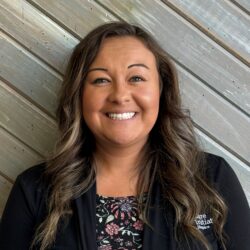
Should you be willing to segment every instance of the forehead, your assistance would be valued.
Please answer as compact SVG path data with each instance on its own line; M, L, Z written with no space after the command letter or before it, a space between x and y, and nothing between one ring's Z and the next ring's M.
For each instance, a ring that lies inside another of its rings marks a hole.
M154 54L146 47L142 41L135 37L129 36L126 36L122 37L116 37L106 38L103 42L93 63L105 63L110 61L114 62L114 58L118 61L125 61L130 60L132 63L132 61L141 62L147 61L148 63L155 64L156 60Z

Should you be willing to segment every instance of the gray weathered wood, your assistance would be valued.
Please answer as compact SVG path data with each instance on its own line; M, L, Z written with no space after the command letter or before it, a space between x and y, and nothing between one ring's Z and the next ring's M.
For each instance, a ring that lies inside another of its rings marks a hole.
M130 22L139 23L150 31L157 39L163 47L173 58L186 67L210 86L241 109L250 115L250 86L249 82L250 76L250 72L249 68L211 40L200 31L182 18L162 2L156 0L134 1L130 0L126 1L117 1L103 0L98 2L117 14L123 19Z
M13 90L1 81L0 82L0 124L4 129L18 138L23 142L28 145L40 154L45 155L52 150L54 144L56 139L56 125L54 120L53 120Z
M51 1L43 0L27 0L31 3L43 10L55 19L59 21L63 26L68 28L71 32L75 33L79 37L83 37L91 30L97 26L106 22L110 21L117 20L111 13L104 9L95 2L93 1L88 1L76 0L72 1L64 0L55 0Z
M12 184L7 180L14 180L18 174L28 167L40 161L43 157L52 147L56 138L56 126L54 120L44 113L54 116L56 104L56 95L61 83L66 63L73 47L78 43L78 38L85 36L88 31L102 23L119 18L140 24L152 32L165 49L176 61L179 75L184 105L191 109L191 115L197 125L196 131L206 150L220 155L226 159L235 171L244 189L250 204L250 172L249 163L250 159L249 146L250 123L247 114L250 114L250 71L246 64L249 57L249 18L246 11L250 9L249 0L215 1L169 0L171 8L159 0L127 1L57 0L50 1L42 0L0 0L0 26L3 31L0 35L0 77L4 80L0 82L0 142L5 147L0 147L0 212L1 214ZM244 8L244 12L231 2L236 2ZM185 15L186 20L180 16L180 11ZM210 14L209 19L205 16ZM239 60L233 56L238 56Z
M2 215L3 211L4 208L8 197L11 189L12 188L12 184L10 182L0 175L0 216Z
M17 139L8 133L7 131L0 127L0 139L1 143L0 152L0 172L1 172L7 176L14 181L16 178L16 176L29 167L36 164L42 160L42 157Z
M0 1L0 23L3 30L21 43L27 48L55 68L60 72L64 72L67 61L72 49L78 42L78 40L58 25L27 2L23 0L15 0L13 1L5 0Z
M241 11L233 6L229 2L222 0L211 0L207 1L193 0L164 0L162 1L181 12L182 14L198 26L202 28L204 32L210 35L231 51L235 53L235 55L243 59L246 63L250 64L250 20L248 16L243 15Z
M178 65L178 70L180 82L180 88L184 105L190 108L193 120L208 133L212 135L223 144L230 148L238 156L250 164L250 153L249 149L250 141L250 137L245 135L250 134L250 118L245 115L209 88Z
M250 10L250 1L248 0L233 0L231 1L236 3L242 7L244 8L242 9L245 9L249 14Z
M27 51L14 41L6 35L0 31L0 59L1 77L11 83L14 87L27 96L50 113L53 116L56 108L57 92L61 85L62 77L52 70L46 65Z

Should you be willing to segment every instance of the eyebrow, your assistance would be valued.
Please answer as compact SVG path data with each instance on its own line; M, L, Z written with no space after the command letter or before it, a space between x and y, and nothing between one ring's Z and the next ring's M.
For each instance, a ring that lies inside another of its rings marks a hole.
M93 68L88 70L87 73L92 72L90 71L95 71L99 70L104 71L109 71L105 68L101 68L99 67L97 68Z
M137 64L132 64L128 66L128 69L134 67L143 67L147 69L148 69L150 68L146 65L141 63ZM99 67L95 68L89 69L87 73L92 72L90 71L95 71L99 70L102 71L106 71L107 73L108 69Z
M149 69L149 67L147 65L139 63L140 64L133 64L128 66L128 68L129 68L137 66L142 67Z

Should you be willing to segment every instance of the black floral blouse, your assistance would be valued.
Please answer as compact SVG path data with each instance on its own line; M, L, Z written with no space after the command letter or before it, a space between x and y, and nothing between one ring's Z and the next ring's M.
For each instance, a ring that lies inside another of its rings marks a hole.
M135 196L117 197L109 197L103 196L96 194L96 226L97 244L98 250L133 250L142 249L143 222L139 219L139 213L137 209L137 202ZM146 193L144 196L144 200L146 200Z

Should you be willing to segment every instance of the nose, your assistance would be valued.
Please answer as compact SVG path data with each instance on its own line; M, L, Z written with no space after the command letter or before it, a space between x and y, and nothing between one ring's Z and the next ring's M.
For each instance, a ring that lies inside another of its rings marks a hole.
M130 102L131 98L131 93L129 87L126 83L127 82L123 82L119 81L121 82L117 82L113 84L112 85L112 89L111 87L110 93L108 97L108 100L113 103L120 104L127 103L125 102Z

